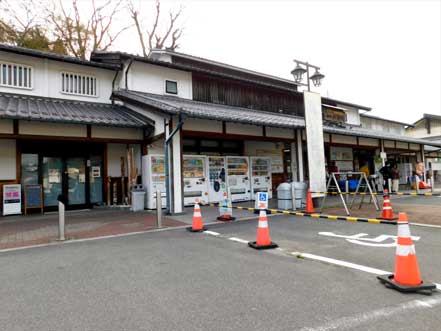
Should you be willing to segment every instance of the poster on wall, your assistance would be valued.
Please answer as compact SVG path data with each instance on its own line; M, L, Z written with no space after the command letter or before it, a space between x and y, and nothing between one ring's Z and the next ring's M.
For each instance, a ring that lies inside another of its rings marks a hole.
M100 166L93 166L92 169L92 176L93 178L97 178L101 177L101 170Z
M60 170L58 169L49 169L49 175L48 177L49 183L60 183L61 181L61 177Z
M21 185L19 184L16 184L12 185L4 185L3 188L3 216L8 215L21 214Z
M339 147L331 146L330 149L330 156L331 160L344 160L348 161L349 160L353 160L353 153L352 148L343 147Z
M283 173L283 158L281 157L274 157L274 155L271 159L271 173Z

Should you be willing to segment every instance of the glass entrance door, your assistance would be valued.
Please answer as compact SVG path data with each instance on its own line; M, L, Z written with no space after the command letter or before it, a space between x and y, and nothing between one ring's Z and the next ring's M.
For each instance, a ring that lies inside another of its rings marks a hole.
M44 204L45 207L58 206L58 197L63 191L63 162L62 158L56 157L42 157L42 180L43 184Z
M66 161L67 183L68 181L67 193L69 206L80 205L84 205L86 202L86 162L84 158L78 157L73 157L71 158L67 158Z

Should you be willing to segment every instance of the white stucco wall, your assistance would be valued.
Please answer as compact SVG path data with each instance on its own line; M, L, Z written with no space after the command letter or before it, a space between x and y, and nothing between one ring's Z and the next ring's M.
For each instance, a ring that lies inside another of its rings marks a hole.
M377 119L365 116L361 116L361 126L366 129L372 129L370 130L380 131L388 133L400 135L404 135L405 133L405 129L404 125L403 125L385 120Z
M54 136L75 137L87 137L87 125L67 124L53 123L41 122L19 121L19 134L36 135Z
M360 125L360 120L359 111L358 109L354 107L350 107L346 105L338 105L338 107L344 108L347 118L347 124L353 125L357 125L356 126Z
M133 90L163 95L165 94L165 81L168 80L177 82L178 94L174 96L188 99L192 99L192 76L190 72L187 72L149 64L137 61L134 61L131 66L128 75L128 89ZM120 87L125 87L124 77L120 82Z
M108 70L94 67L67 63L46 59L42 59L29 56L14 54L0 51L0 61L19 64L28 65L32 67L32 89L28 89L0 86L0 92L23 94L29 95L85 101L90 102L110 103L110 98L112 91L112 81L116 72L112 70ZM97 79L97 85L98 97L93 97L65 94L61 92L61 73L62 71L95 76Z
M295 133L294 129L286 129L280 128L266 127L266 136L268 137L285 138L290 139L294 139Z
M263 128L260 126L251 125L236 123L226 123L226 132L228 133L242 135L246 135L263 136Z
M1 120L0 121L0 133L5 134L12 134L13 132L13 120L5 119Z
M183 129L185 130L194 131L211 132L218 133L222 133L222 122L220 121L207 120L199 119L186 119L184 123L184 125Z
M142 129L132 128L118 128L112 127L96 126L92 126L91 134L92 138L99 138L122 139L132 139L141 140L143 134Z
M9 139L0 139L0 180L16 180L16 141Z

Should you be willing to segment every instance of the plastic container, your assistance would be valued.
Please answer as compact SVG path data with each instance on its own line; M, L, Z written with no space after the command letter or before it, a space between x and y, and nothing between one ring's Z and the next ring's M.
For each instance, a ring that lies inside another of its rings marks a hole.
M295 201L296 209L302 209L306 204L307 187L307 183L303 182L293 182L290 184L294 187L295 193Z
M131 210L134 211L140 211L144 210L145 204L145 192L142 186L135 186L132 190L131 195L132 193L132 201Z
M289 183L281 183L277 188L278 209L287 210L292 209L292 197L291 184Z

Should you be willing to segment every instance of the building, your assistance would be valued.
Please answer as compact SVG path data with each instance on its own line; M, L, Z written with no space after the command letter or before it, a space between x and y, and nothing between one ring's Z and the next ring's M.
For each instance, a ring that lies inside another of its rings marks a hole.
M305 111L309 114L304 101L305 96L292 81L185 54L163 50L154 50L148 58L119 52L95 52L88 62L69 57L4 45L0 45L0 184L19 183L24 187L30 184L43 185L44 204L47 210L55 206L57 196L62 193L68 196L68 208L80 208L122 200L122 191L127 191L127 166L122 168L121 160L126 160L127 149L133 150L139 174L145 174L142 155L164 155L166 148L169 152L165 164L170 185L168 206L173 214L182 212L184 204L193 203L195 196L208 200L212 182L207 165L195 155L229 156L225 165L227 184L236 198L251 199L256 191L259 163L268 160L272 170L263 180L269 181L269 191L273 191L280 182L287 180L313 180L317 173L325 173L324 164L320 168L308 171L318 163L307 158L312 139L306 135ZM342 171L357 171L364 161L374 170L385 161L384 155L398 150L401 154L412 154L416 160L424 160L424 146L428 141L404 135L402 131L377 129L367 126L376 119L360 113L370 112L369 107L323 97L317 99L323 116L323 145L325 162L335 162ZM243 169L254 162L257 167L251 173ZM261 158L249 161L242 156ZM429 142L436 147L441 147L440 142Z

